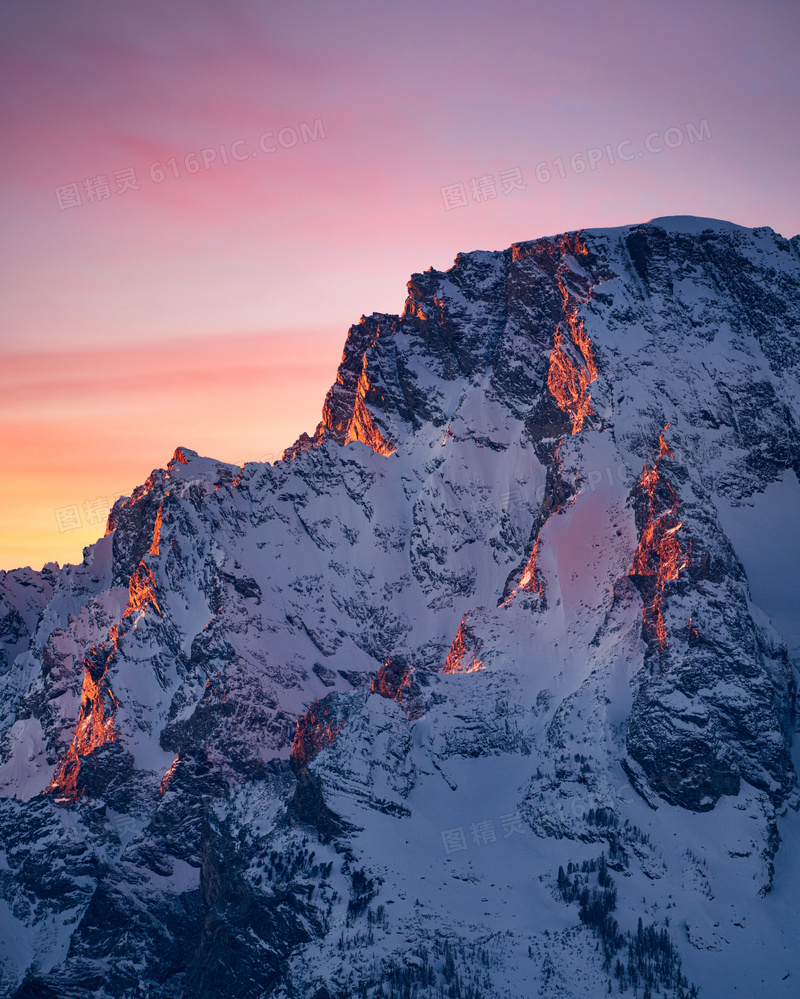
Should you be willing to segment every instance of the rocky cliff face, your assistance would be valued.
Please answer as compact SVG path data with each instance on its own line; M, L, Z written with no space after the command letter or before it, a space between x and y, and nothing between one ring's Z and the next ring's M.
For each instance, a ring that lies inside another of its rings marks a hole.
M617 229L586 231L458 256L451 270L413 275L402 316L374 315L353 326L317 431L298 440L275 465L228 466L184 449L109 515L108 530L78 565L0 575L0 789L0 992L9 996L456 996L595 996L620 987L682 995L746 983L749 996L791 995L800 967L786 928L795 914L800 868L780 843L798 834L797 777L792 755L800 626L788 593L800 587L800 237L681 217Z

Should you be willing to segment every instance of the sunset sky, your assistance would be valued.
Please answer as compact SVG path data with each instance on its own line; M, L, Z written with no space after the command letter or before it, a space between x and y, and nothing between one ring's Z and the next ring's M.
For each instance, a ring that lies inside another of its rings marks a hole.
M583 227L626 224L668 214L696 214L771 227L789 237L800 231L798 98L800 94L800 7L795 0L549 3L406 0L402 3L137 0L125 5L95 0L5 0L0 9L0 103L2 107L0 285L0 439L4 456L0 494L0 568L81 560L81 549L103 532L106 506L167 462L178 444L227 461L271 460L317 421L350 324L373 311L400 312L411 272L450 266L456 253Z

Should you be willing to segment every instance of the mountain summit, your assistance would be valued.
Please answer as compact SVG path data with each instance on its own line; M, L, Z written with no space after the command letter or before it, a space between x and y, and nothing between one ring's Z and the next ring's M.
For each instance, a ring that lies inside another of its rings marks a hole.
M302 435L278 463L230 466L179 447L169 464L111 510L106 532L77 565L0 573L0 995L12 997L203 997L495 999L619 994L794 996L800 969L794 938L800 880L795 698L800 649L800 239L714 220L678 217L611 229L585 230L457 256L452 269L413 274L402 315L373 314L352 327L316 432Z

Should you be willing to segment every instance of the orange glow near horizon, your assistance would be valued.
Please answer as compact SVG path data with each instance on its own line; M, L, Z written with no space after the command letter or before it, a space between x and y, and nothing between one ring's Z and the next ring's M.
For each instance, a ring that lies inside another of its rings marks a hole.
M47 562L80 562L82 549L103 535L110 506L119 495L129 495L157 467L164 467L178 445L189 447L201 454L240 465L246 461L276 461L303 431L313 431L320 418L325 393L336 378L344 334L318 332L165 339L159 344L137 344L121 347L7 355L0 366L0 437L3 441L4 475L0 485L0 570L29 565L37 569Z

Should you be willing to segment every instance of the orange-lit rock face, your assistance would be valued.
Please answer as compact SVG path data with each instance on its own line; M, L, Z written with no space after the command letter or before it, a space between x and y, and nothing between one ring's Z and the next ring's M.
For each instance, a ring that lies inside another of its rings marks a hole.
M643 606L643 623L645 630L655 634L662 649L668 648L667 631L663 615L665 588L668 582L678 579L680 571L689 564L689 554L684 552L678 534L683 525L679 513L680 503L677 495L668 481L661 473L659 467L662 457L673 457L662 432L659 441L659 454L652 468L645 465L638 484L648 493L649 505L648 517L634 556L631 574L645 578L654 590L653 597Z
M666 456L673 457L673 455L666 442L664 435L664 431L661 431L659 438L659 458ZM664 430L667 430L671 424L665 424Z
M578 259L588 256L588 247L579 232L562 234L557 240L557 244L562 252L570 254Z
M469 673L484 669L483 661L477 657L481 647L480 641L469 629L464 618L461 623L454 639L442 670L443 673Z
M371 692L376 693L385 698L402 703L404 695L410 691L412 671L403 662L394 660L390 656L381 667L371 684Z
M588 387L597 377L597 370L591 342L585 331L583 321L578 318L578 304L587 300L589 293L585 287L575 291L575 276L564 262L558 268L556 279L562 299L564 319L557 326L549 361L548 378L548 389L562 411L572 419L572 434L580 432L588 416L594 415ZM578 261L589 253L579 234L571 234L560 238L557 243L557 251L564 256L571 255Z
M377 453L389 457L396 449L379 428L366 402L375 394L375 387L369 376L367 354L370 347L374 346L380 334L380 325L370 332L365 332L366 322L362 317L361 323L351 328L336 380L326 397L320 422L311 438L304 432L293 446L284 451L283 460L290 460L306 450L320 446L323 442L331 440L343 445L356 441L364 443Z
M415 668L401 656L389 656L379 670L371 684L371 692L400 705L409 720L417 720L425 714L418 678L415 674Z
M511 256L512 262L517 262L529 256L532 252L549 254L551 257L572 255L579 261L583 258L588 256L588 248L580 232L561 234L554 241L544 240L538 240L532 243L511 244Z
M356 440L366 444L375 452L385 456L393 455L395 448L385 438L375 423L364 401L369 385L365 360L365 365L358 383L353 412L347 431L344 442L346 444Z
M540 539L537 533L537 537L525 568L518 584L517 589L538 594L543 596L544 590L543 584L539 576L537 570L537 564L539 552Z
M86 658L80 711L73 739L50 784L50 790L73 801L77 800L83 792L80 783L80 770L82 759L102 745L117 738L114 721L118 703L107 681L107 670L116 648L115 641L98 648L93 648Z
M153 540L147 554L159 555L160 536L163 520L162 508L159 504L155 522Z
M161 611L155 595L156 586L152 570L141 561L129 582L129 599L123 617L127 617L138 611L143 611L149 604L161 615ZM152 544L157 545L157 535Z
M118 702L111 688L107 674L117 649L120 632L119 626L115 625L110 628L108 639L100 646L94 648L86 655L81 704L73 738L50 784L50 789L60 795L74 801L82 795L83 789L80 785L80 769L83 758L106 742L118 740L114 720L118 706ZM141 561L129 582L129 599L123 615L123 620L152 606L159 615L161 611L155 596L156 586L152 570ZM150 554L158 554L158 549L162 514L159 508Z
M562 511L561 499L568 500L569 492L560 493L552 487L550 493L546 495L539 514L539 525L531 552L518 582L503 602L504 606L508 605L520 591L545 598L545 584L539 568L539 560L541 545L541 531L552 515ZM562 467L560 455L561 441L555 449L553 460L551 486L559 482L563 487L561 480Z
M296 732L291 754L291 760L295 769L305 767L324 748L333 743L343 723L338 720L323 701L318 701L297 721Z
M597 369L590 340L584 329L583 322L577 318L577 307L569 306L566 322L559 325L556 331L548 369L548 388L563 412L570 416L573 422L572 433L576 434L583 428L586 418L594 414L588 387L597 377ZM568 348L571 343L583 362L573 358L573 351ZM567 290L562 288L566 303Z
M159 790L162 795L165 794L169 787L173 776L181 759L181 752L179 751L175 759L162 778L159 786Z

